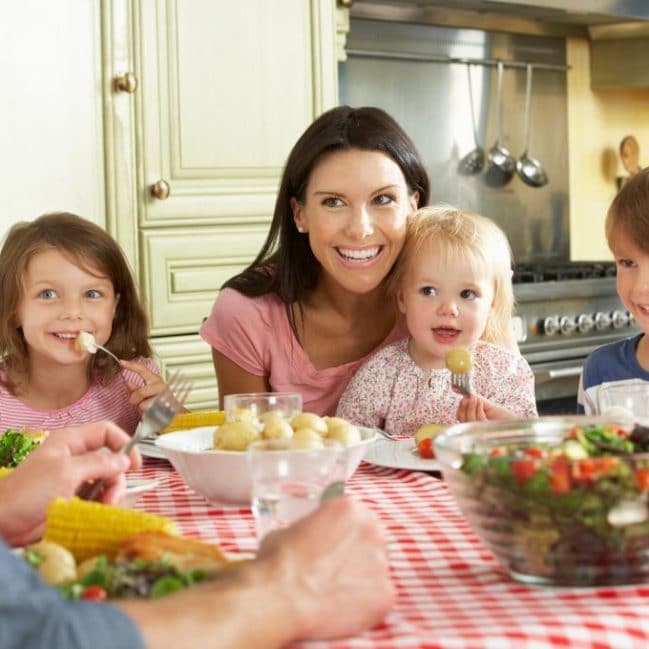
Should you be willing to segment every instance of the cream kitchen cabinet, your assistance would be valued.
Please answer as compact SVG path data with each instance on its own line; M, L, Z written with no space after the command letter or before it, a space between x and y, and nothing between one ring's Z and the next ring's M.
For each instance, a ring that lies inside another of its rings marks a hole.
M300 133L317 115L337 103L335 0L140 0L114 0L103 5L104 71L106 78L106 178L108 227L122 244L137 273L151 319L153 342L164 367L191 365L200 388L195 390L190 405L215 406L216 394L209 349L200 343L196 333L223 281L249 263L260 246L271 218L277 189L287 154Z

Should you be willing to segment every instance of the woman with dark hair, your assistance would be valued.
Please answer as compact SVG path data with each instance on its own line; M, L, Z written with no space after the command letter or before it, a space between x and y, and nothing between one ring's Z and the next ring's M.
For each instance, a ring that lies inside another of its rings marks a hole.
M325 113L310 125L292 149L284 171L268 236L255 260L244 271L226 282L199 334L212 346L220 398L229 393L269 391L297 391L303 394L304 409L324 415L333 415L340 395L356 369L375 350L406 335L406 330L387 288L387 281L404 242L407 218L428 201L429 180L412 141L389 115L377 108L340 106Z

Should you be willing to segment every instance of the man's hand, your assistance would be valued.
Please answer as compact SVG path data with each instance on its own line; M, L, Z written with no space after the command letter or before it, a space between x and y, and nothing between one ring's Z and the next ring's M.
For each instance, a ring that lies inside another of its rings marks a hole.
M390 579L386 538L377 518L370 510L348 498L342 497L327 502L312 514L285 530L271 533L263 540L258 555L259 562L267 564L276 592L284 592L289 609L287 615L295 615L298 622L297 638L326 639L351 635L379 623L390 610L395 600L395 591Z
M103 479L107 481L107 487L100 498L103 502L114 503L123 495L125 484L124 473L129 467L136 468L141 465L141 458L135 449L127 456L118 452L129 439L128 435L113 423L107 421L90 423L55 431L17 467L6 477L0 480L0 536L11 545L24 545L41 537L48 505L54 497L72 497L81 485L88 480Z

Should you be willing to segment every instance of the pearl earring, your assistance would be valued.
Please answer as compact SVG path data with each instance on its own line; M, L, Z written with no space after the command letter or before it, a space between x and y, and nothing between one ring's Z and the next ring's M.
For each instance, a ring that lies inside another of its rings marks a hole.
M297 225L297 231L300 233L305 233L305 229L301 226Z

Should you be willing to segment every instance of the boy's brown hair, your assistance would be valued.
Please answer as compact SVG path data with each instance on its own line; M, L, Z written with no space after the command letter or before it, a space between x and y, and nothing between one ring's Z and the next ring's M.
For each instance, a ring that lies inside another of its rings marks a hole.
M56 250L86 272L94 274L98 271L111 280L115 294L119 296L110 338L106 344L116 356L128 360L140 357L149 357L153 354L148 341L148 319L140 301L129 265L118 243L103 229L90 221L69 213L44 214L33 221L16 223L8 232L0 253L0 355L3 370L0 374L0 383L15 394L16 379L27 376L29 369L29 354L21 329L17 326L16 312L24 290L23 282L28 264L35 254L48 250ZM91 374L100 380L108 379L118 369L113 361L104 354L95 354L90 365Z
M645 252L649 252L649 166L627 180L612 202L607 213L605 224L605 231L608 244L611 248L617 234L623 233Z

